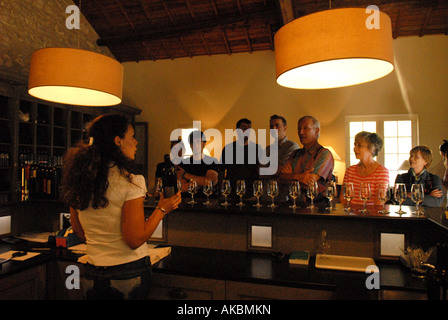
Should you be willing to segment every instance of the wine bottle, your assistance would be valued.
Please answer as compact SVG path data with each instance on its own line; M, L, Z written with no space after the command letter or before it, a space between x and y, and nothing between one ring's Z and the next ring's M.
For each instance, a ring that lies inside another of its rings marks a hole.
M165 162L164 167L162 171L162 181L164 196L166 198L170 197L177 193L177 180L176 171L173 164L171 163L169 154L164 155L164 160Z

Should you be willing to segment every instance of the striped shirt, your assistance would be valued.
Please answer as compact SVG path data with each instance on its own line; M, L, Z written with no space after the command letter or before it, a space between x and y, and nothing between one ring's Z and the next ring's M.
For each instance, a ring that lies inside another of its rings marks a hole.
M371 198L366 203L368 205L374 205L375 200L378 196L378 185L382 183L389 184L389 173L388 169L381 165L378 166L375 171L368 176L364 177L359 175L357 171L358 164L348 167L345 173L343 182L352 182L354 187L354 197L351 201L352 204L362 204L364 203L360 198L360 186L361 182L369 183L371 191Z

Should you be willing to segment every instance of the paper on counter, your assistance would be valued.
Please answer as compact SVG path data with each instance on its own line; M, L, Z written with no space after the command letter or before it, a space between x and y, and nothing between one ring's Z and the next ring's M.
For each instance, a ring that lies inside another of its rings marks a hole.
M12 258L11 260L18 261L23 261L36 256L40 254L39 252L27 252L27 254L25 255ZM0 259L4 259L6 260L11 258L13 253L17 252L19 251L10 250L12 251L10 251L0 254Z
M171 247L163 247L157 248L149 246L148 253L150 257L151 263L151 265L153 265L157 262L169 255L171 252ZM80 257L79 257L77 262L82 263L87 263L88 259L88 255L86 254ZM71 250L76 247L81 246L79 245L76 246L68 248ZM75 250L80 250L81 252L80 248Z

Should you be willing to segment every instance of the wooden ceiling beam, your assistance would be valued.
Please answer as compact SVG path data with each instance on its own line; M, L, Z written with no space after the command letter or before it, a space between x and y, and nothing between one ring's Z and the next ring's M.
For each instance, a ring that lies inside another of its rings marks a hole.
M239 25L243 26L248 24L249 21L256 20L264 21L269 24L278 24L276 12L274 9L259 12L242 14L237 16L230 14L225 15L211 19L189 23L188 25L174 25L164 27L164 30L151 30L139 33L104 37L97 40L97 44L100 46L107 46L120 43L127 43L145 41L153 41L163 39L175 38L189 35L201 32L205 32L220 28L231 28Z

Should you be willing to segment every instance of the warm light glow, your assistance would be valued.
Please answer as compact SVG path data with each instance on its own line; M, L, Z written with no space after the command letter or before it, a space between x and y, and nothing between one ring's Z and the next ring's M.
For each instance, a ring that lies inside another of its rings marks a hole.
M325 146L325 148L327 148L332 153L334 160L337 160L338 161L342 159L340 157L336 152L331 146Z
M386 14L378 11L379 29L367 29L366 20L369 16L364 9L349 8L323 11L306 16L295 20L282 27L275 36L275 47L277 82L284 87L303 89L317 89L341 87L368 82L383 77L394 70L391 24L390 19Z
M29 94L41 99L54 102L74 105L91 106L103 106L120 104L122 97L123 67L119 62L109 57L96 53L83 50L67 48L46 48L35 51L32 55L31 60L29 79Z

